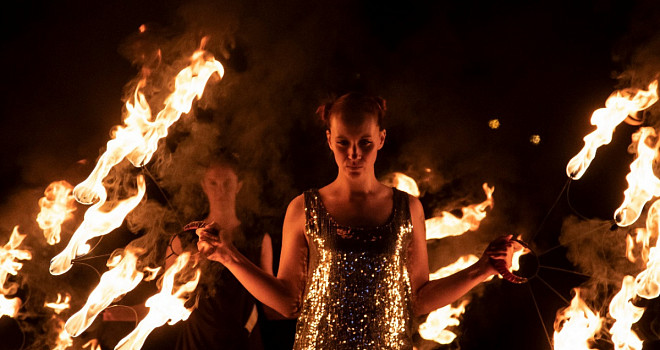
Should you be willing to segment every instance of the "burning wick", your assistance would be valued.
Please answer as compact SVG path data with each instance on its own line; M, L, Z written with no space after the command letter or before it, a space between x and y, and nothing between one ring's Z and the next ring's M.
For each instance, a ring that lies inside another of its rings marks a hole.
M500 121L497 119L491 119L488 124L491 129L498 129L500 126Z

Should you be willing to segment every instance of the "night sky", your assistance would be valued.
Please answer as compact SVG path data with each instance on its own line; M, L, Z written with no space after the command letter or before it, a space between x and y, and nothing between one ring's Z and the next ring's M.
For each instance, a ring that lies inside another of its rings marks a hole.
M285 4L267 4L260 1L118 1L102 2L76 1L18 2L3 14L0 150L0 218L0 242L5 242L14 224L28 225L38 210L35 203L49 183L63 178L75 185L88 175L115 125L121 124L122 108L140 73L140 62L151 64L155 49L161 49L162 59L151 82L168 75L208 35L207 49L226 67L225 79L211 83L190 117L218 128L218 143L238 152L255 173L249 206L280 220L289 201L306 188L323 186L334 178L336 170L313 111L325 100L352 90L381 95L388 101L387 141L376 165L378 177L397 170L419 179L427 216L483 200L482 182L495 186L495 206L479 230L463 237L430 244L432 270L466 253L479 253L490 239L503 234L522 235L538 252L554 249L542 258L541 264L584 273L583 265L567 257L567 247L556 248L565 220L573 215L604 223L621 203L629 164L635 157L627 150L636 127L622 124L616 130L612 144L602 148L585 176L566 187L565 163L583 146L582 137L593 130L588 118L617 89L630 87L645 88L659 71L660 4L653 1L422 1L412 2L290 1ZM476 289L454 344L439 349L547 349L549 349L533 298L551 335L555 312L566 304L538 279L525 286L496 281ZM571 290L589 279L575 274L541 270L541 277L567 300ZM660 336L656 318L658 307L650 302L650 311L640 324L640 335L650 343ZM173 127L170 147L190 131ZM126 243L109 237L103 244L110 251ZM627 230L603 231L623 239ZM38 230L27 244L37 248ZM597 344L598 349L612 348L605 339ZM495 130L488 126L493 118L502 124ZM540 136L540 144L529 142L532 135ZM138 34L141 25L146 24L147 32ZM651 108L649 121L659 113ZM153 93L170 88L161 84Z

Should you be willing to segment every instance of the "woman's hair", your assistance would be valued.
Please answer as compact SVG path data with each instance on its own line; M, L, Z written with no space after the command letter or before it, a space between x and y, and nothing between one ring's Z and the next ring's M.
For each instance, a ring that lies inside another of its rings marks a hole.
M239 155L224 148L221 149L211 154L211 155L204 165L206 170L212 166L217 165L230 168L234 172L240 180L243 170L240 159Z
M326 103L318 107L316 112L327 129L330 129L330 122L332 117L340 117L342 121L354 125L363 123L366 118L371 117L376 117L377 124L381 130L385 128L383 124L386 108L386 100L380 97L367 95L360 93L352 92L343 95L331 102Z

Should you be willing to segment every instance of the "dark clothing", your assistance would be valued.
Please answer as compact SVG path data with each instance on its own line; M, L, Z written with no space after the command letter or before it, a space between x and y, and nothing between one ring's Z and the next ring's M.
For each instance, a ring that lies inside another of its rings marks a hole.
M207 274L207 285L200 284L197 289L197 306L188 319L183 322L182 329L177 342L177 349L185 350L216 349L242 349L259 350L263 349L258 321L257 302L232 274L218 262L209 261L202 274ZM255 264L259 265L263 235L259 229L253 227L249 228L242 225L241 229L245 234L246 240L234 243L242 253Z

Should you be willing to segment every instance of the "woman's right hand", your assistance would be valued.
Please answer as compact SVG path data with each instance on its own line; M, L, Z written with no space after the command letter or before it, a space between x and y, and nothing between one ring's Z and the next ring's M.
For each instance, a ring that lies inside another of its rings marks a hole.
M216 223L213 222L196 229L196 233L199 238L197 245L198 251L211 260L217 261L225 265L234 260L233 257L235 250L235 248L231 242L223 240L219 227Z

